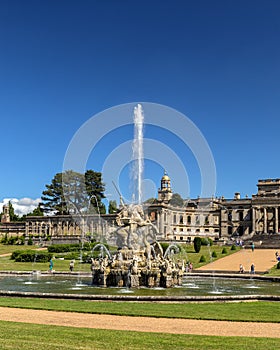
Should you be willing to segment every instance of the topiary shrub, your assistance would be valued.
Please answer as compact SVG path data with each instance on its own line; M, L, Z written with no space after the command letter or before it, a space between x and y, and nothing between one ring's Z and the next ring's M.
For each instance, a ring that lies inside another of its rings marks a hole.
M222 253L223 254L227 254L228 252L226 248L224 247L223 246Z
M200 253L199 252L201 248L201 238L199 237L195 237L194 240L194 249L196 253Z
M201 263L206 262L206 259L204 255L203 254L200 258L199 262Z
M217 254L216 251L213 251L212 254L212 258L217 258Z
M234 245L232 245L231 248L232 251L236 250L236 246Z

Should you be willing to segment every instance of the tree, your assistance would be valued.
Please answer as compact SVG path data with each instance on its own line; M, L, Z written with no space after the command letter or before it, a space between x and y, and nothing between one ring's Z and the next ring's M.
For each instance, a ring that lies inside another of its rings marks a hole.
M196 253L200 253L199 252L201 248L201 238L199 237L195 237L194 240L194 249Z
M113 214L118 210L117 206L117 202L115 200L111 200L110 199L109 204L108 210L109 214Z
M99 213L101 214L106 212L105 206L100 200L105 197L103 193L105 189L101 179L102 178L101 173L94 172L93 170L89 170L84 174L79 173L72 170L68 170L62 173L57 173L52 180L51 184L46 186L47 189L42 193L42 210L46 213L53 213L57 215L79 214L81 215L89 212L90 207L96 208Z
M60 215L67 214L69 214L65 198L63 194L62 175L63 177L62 173L57 173L52 180L51 184L46 186L47 190L43 191L41 199L42 199L42 208L45 214L46 213L52 213Z
M106 213L106 209L104 204L103 204L101 200L105 197L104 193L105 189L105 185L102 181L102 173L100 172L96 172L92 170L87 170L85 174L85 180L86 192L88 196L90 203L90 209L94 209L94 212L97 212L101 214L105 214Z
M31 216L43 216L44 214L44 213L41 206L43 204L39 203L37 207L31 212L25 215L23 215L23 219L24 218Z
M177 207L183 207L184 205L184 201L180 194L176 193L175 192L172 196L171 200L170 201L170 205Z
M152 197L148 199L143 203L146 204L152 204L157 202L157 199L153 197Z
M19 220L19 216L15 214L13 206L10 200L8 203L9 207L9 211L10 221L17 221Z

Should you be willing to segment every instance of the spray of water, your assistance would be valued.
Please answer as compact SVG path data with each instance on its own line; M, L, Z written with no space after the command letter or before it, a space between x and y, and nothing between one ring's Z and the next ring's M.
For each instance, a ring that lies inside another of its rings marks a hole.
M143 109L141 104L137 104L134 108L134 129L133 152L133 169L132 173L133 181L135 188L134 193L135 199L138 204L142 204L142 179L144 167L143 148L143 130L144 116Z

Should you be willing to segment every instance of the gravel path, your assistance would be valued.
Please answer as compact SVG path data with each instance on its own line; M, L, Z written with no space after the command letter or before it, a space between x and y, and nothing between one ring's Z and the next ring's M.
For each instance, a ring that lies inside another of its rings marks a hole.
M276 249L255 249L252 253L251 249L243 249L233 254L217 260L207 265L201 267L196 270L203 271L235 271L239 271L239 265L242 264L245 270L245 272L249 272L251 264L254 263L255 267L255 271L261 273L265 272L271 268L277 263L275 255Z
M61 326L103 329L120 330L124 331L153 332L179 334L212 335L223 336L267 337L268 338L280 338L280 324L272 323L235 322L180 319L153 318L104 315L84 314L65 312L60 312L40 310L33 310L10 308L0 307L0 319L6 321L21 322L37 324L49 324Z

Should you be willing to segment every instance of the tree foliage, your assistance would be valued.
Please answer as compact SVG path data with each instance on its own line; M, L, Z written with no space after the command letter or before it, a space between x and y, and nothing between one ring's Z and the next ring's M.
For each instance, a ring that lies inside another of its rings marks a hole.
M172 196L171 200L170 201L170 205L177 207L183 207L184 205L184 201L180 194L176 193L175 192Z
M109 214L113 214L118 210L117 203L115 200L111 200L110 199L109 204L108 210Z
M12 204L10 200L8 203L9 207L9 211L10 221L15 222L13 221L17 221L19 220L19 216L15 214L13 205Z
M86 192L90 202L90 207L89 209L92 213L92 211L97 212L101 214L105 214L106 213L106 209L104 204L103 204L101 200L105 197L104 193L105 189L105 185L102 181L102 173L100 172L96 172L92 170L87 170L85 174L85 180Z
M42 194L42 210L46 213L53 213L57 215L80 214L85 214L92 212L105 213L105 207L101 200L105 197L104 194L105 188L102 179L102 174L98 172L94 172L93 170L89 170L84 174L79 173L72 170L68 170L62 173L57 173L52 180L51 184L46 185L46 189Z
M194 249L196 253L200 253L199 252L201 248L201 237L195 237L194 240Z

